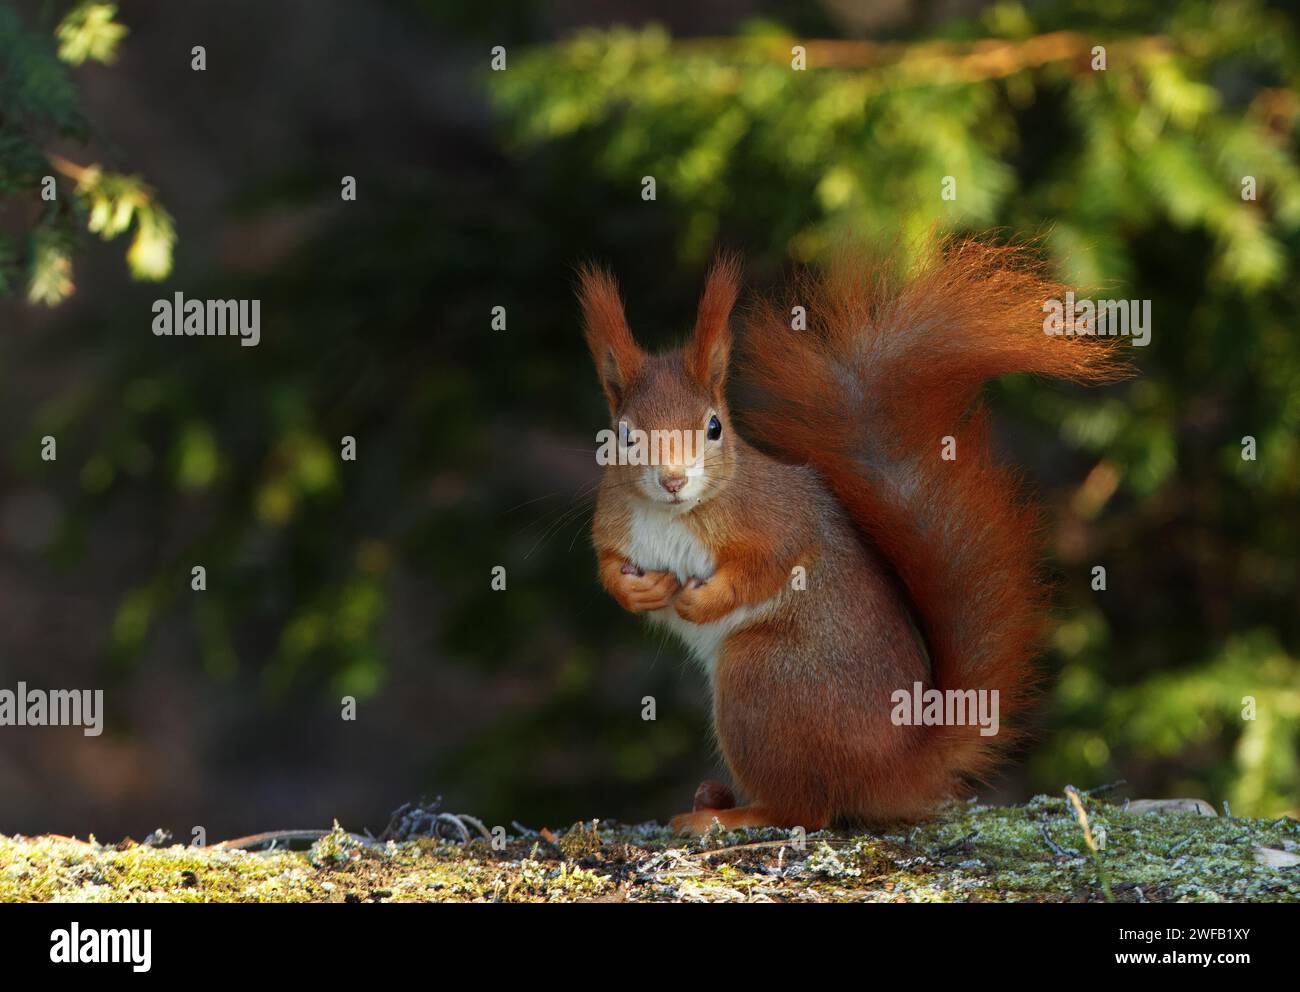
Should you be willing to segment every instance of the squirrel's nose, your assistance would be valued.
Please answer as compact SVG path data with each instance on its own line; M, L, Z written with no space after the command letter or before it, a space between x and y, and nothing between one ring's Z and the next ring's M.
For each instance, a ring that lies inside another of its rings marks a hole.
M670 494L677 494L684 486L686 482L686 475L660 473L659 479L661 486Z

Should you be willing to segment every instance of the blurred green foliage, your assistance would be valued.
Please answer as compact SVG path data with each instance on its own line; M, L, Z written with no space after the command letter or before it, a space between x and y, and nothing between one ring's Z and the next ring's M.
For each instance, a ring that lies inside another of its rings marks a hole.
M1134 354L1141 378L1100 392L1011 378L993 390L1005 445L1048 498L1061 621L1050 650L1051 678L1028 768L1035 790L1129 778L1150 793L1228 798L1235 813L1267 815L1298 807L1300 730L1300 354L1297 22L1258 1L993 6L979 20L900 32L892 42L808 41L809 70L792 72L790 21L754 21L733 37L676 40L660 28L585 31L561 43L511 48L508 71L482 74L502 143L462 167L427 173L402 168L367 177L364 208L339 214L275 269L238 276L193 267L178 273L189 297L258 298L273 324L256 350L164 344L139 330L154 291L134 288L39 348L96 354L101 371L39 407L7 453L22 476L41 476L68 496L67 523L49 557L69 568L86 554L90 527L109 519L133 537L120 564L117 619L104 636L115 675L124 680L166 620L184 620L199 668L217 680L254 670L270 707L291 691L398 695L393 659L419 657L503 686L522 681L544 691L470 714L457 749L428 754L428 789L466 795L488 820L675 813L706 764L706 690L675 644L658 642L599 591L586 538L591 437L605 413L574 318L572 263L595 256L620 273L637 336L660 345L688 326L706 258L718 243L742 247L755 285L775 283L790 259L814 262L841 231L909 234L930 228L1036 236L1062 276L1113 295L1153 300L1153 343ZM31 134L80 125L63 70L0 9L0 45L24 54L23 101L39 78L50 95L28 120L0 114L0 194L29 196L46 167ZM241 197L234 218L317 208L350 167L311 156ZM115 232L125 186L84 194L87 222ZM71 229L42 217L33 250L70 258ZM209 592L196 607L187 592L191 562L206 562ZM60 436L59 462L40 464L38 438ZM660 701L653 733L639 718L641 696ZM509 595L490 591L490 568L508 566ZM342 436L358 438L358 463L338 459ZM508 307L509 330L488 330L494 305ZM658 200L640 199L644 175L657 177ZM1096 564L1108 569L1105 592L1090 587ZM1245 175L1256 177L1258 200L1241 199ZM957 199L940 199L943 177L956 178ZM1096 44L1106 46L1107 69L1090 68ZM510 24L532 23L521 4L510 5ZM1245 436L1257 440L1257 458L1242 460Z
M13 236L0 231L0 297L12 291L17 271L26 270L26 296L30 302L56 306L75 291L72 261L80 226L108 241L134 227L135 231L127 256L130 272L137 279L159 280L170 274L175 233L170 215L139 177L108 172L98 165L82 166L55 153L48 144L59 139L83 140L88 134L66 66L79 66L88 60L110 64L127 29L116 21L117 5L82 0L66 12L50 32L25 28L15 9L0 7L0 196L28 204L30 219L26 250L19 252ZM73 181L72 196L50 196L48 183L60 175Z

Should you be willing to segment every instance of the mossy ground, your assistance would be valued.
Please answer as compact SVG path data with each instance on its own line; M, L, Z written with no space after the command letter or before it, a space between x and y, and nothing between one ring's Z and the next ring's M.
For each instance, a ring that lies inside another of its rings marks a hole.
M435 901L568 902L862 901L873 902L988 901L1099 901L1105 898L1096 864L1064 799L1040 796L1020 807L959 806L924 824L878 833L818 832L803 840L776 830L731 832L688 841L654 825L580 824L563 833L510 837L499 851L482 839L463 845L429 839L382 845L362 842L338 828L305 851L254 852L208 848L103 845L58 837L0 837L0 901L388 902ZM1253 849L1300 850L1300 821L1136 813L1097 799L1086 800L1094 836L1104 845L1100 860L1115 901L1300 901L1300 866L1269 867L1256 863Z

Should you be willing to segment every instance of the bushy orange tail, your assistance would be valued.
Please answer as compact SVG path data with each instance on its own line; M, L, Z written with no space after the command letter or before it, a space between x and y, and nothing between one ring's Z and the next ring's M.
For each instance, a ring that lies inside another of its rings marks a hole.
M808 330L791 329L791 309L766 302L749 315L742 369L755 401L746 417L755 440L790 458L816 467L862 531L893 565L906 588L930 652L935 689L998 689L1002 721L1023 707L1034 685L1032 658L1042 629L1044 597L1038 571L1037 510L1023 498L1016 477L993 461L986 414L975 403L982 383L1001 374L1028 371L1092 383L1124 376L1114 339L1045 335L1043 302L1063 298L1067 287L1046 279L1025 249L949 239L928 247L910 273L894 255L847 248L822 278L805 277L792 304L807 308ZM934 745L944 777L981 776L1013 735L1013 727L987 738L969 727L934 727L926 745ZM955 460L941 458L946 436L955 439Z

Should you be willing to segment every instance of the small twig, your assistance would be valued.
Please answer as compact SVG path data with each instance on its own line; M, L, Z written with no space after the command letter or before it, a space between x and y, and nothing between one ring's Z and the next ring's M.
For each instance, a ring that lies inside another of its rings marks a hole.
M46 159L55 170L79 183L83 183L93 175L96 170L92 167L82 166L54 152L46 152Z
M18 834L13 839L28 842L44 839L73 844L84 847L96 847L103 846L98 841L84 840L68 835L52 834L29 836Z
M976 830L954 842L944 846L934 851L932 856L940 856L968 847L971 841L979 836L979 831Z
M1192 835L1189 834L1172 846L1169 849L1166 853L1166 857L1172 857L1192 840Z
M253 850L264 847L270 850L283 843L286 848L291 844L306 842L310 845L334 832L331 830L277 830L241 837L206 846L204 849L234 849ZM382 846L379 842L351 832L345 835L355 841L368 847L377 848Z
M821 68L871 68L889 65L897 76L905 70L932 78L959 79L965 81L996 79L1055 63L1080 63L1086 68L1095 40L1079 33L1058 31L1018 40L986 39L962 43L939 41L913 44L835 39L809 39L804 42L809 64ZM1170 39L1157 35L1112 42L1110 48L1123 50L1127 61L1144 61L1163 57L1175 48ZM733 39L700 38L678 43L685 51L709 51L736 46ZM769 57L789 61L789 42L775 39L762 47L749 42L749 48L766 52Z
M681 855L687 859L706 857L746 850L776 847L788 847L792 846L789 839L753 842L712 849L706 849ZM847 840L834 839L826 843L848 844Z
M1104 784L1083 792L1082 795L1087 796L1093 796L1128 784L1126 780L1121 779L1113 782Z
M1055 842L1050 835L1046 823L1040 824L1041 835L1056 856L1069 857L1069 853Z
M783 848L793 847L792 841L788 838L779 840L753 842L714 849L707 849L682 855L687 858L696 858L752 849L759 849L779 846ZM831 847L842 846L848 846L857 842L861 838L817 838L815 843L820 844L824 843Z
M483 839L491 842L492 836L490 832L481 820L471 815L462 813L463 814L445 814L449 816L454 816L464 823L467 823L476 829Z

